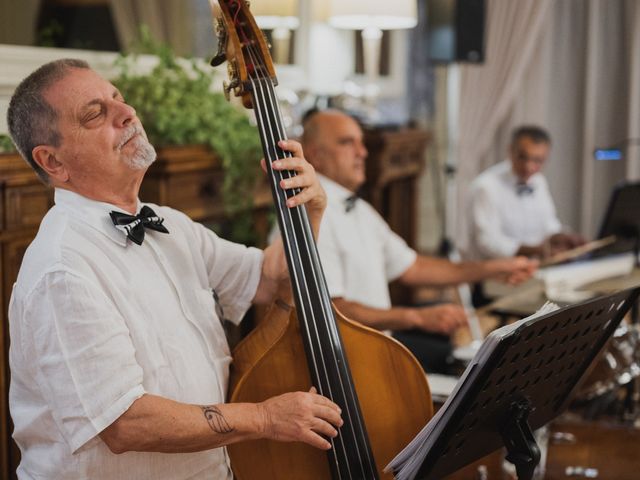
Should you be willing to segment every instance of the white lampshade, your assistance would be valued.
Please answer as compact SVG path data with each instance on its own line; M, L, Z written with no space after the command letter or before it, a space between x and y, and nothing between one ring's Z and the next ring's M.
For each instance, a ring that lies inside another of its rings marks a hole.
M363 30L367 28L376 28L382 30L406 29L415 27L417 23L417 0L328 0L328 23L336 28L359 30Z
M266 30L272 29L283 28L294 30L298 28L300 24L298 16L298 0L253 0L250 9L254 16L259 27Z

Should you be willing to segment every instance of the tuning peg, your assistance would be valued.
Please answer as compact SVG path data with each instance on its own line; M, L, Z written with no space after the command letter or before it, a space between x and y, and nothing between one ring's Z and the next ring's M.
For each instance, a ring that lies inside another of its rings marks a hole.
M218 52L212 59L210 63L213 67L216 67L222 64L226 59L226 54L223 50L222 52Z
M226 53L227 33L224 21L221 17L215 17L213 24L214 29L217 39L217 51L210 63L212 66L216 67L223 63L226 59Z
M238 72L237 63L235 60L231 60L227 62L227 66L228 76L231 80L237 80L238 78Z
M223 81L223 89L224 95L227 101L230 101L230 92L236 88L239 84L239 82L237 78L235 79L231 79L231 81Z
M228 101L230 101L230 92L233 87L230 84L227 80L224 80L223 83L223 90L225 98Z
M223 18L217 16L214 20L214 31L217 37L221 38L226 36L226 30Z

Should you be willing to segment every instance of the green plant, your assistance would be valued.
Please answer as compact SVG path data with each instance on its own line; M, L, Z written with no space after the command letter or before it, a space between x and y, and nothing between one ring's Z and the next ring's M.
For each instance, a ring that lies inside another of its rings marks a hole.
M259 168L256 163L262 156L258 134L245 112L226 101L222 94L212 91L213 69L204 67L195 59L178 59L170 48L152 41L146 30L142 30L140 46L143 51L154 54L158 57L158 63L150 73L142 75L134 72L137 55L133 54L120 55L114 63L119 75L112 80L129 104L135 108L152 143L157 147L171 145L208 144L222 159L224 175L223 190L226 212L238 225L234 230L234 240L252 243L254 239L249 216L251 212L252 196Z
M60 46L60 40L64 33L64 28L60 22L55 19L50 19L36 34L36 45L44 47L56 47Z
M0 153L11 153L16 152L15 146L14 145L9 135L5 134L0 134Z

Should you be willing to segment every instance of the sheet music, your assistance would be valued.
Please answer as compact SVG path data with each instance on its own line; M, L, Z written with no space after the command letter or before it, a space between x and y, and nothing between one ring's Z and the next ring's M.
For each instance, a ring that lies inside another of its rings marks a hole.
M449 397L455 388L459 379L459 376L444 375L440 374L428 373L427 379L432 398L435 401L442 401L442 404Z
M583 291L581 297L575 297L577 288L588 283L618 276L629 275L635 264L634 254L630 253L625 253L588 261L578 262L541 269L534 275L543 281L547 298L562 302L572 303L588 298Z
M534 314L519 321L495 330L488 335L475 356L471 361L460 378L453 391L443 406L405 448L385 467L385 472L394 471L396 480L411 480L416 476L429 450L449 421L456 406L467 392L480 366L486 363L497 345L514 331L523 323L529 320L556 310L560 307L548 301Z

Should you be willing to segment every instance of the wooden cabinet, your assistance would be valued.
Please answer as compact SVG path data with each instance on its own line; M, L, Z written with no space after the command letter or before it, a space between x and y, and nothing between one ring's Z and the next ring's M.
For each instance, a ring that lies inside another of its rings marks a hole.
M415 248L417 243L418 199L418 182L425 165L426 150L430 137L427 131L416 129L365 129L365 145L369 153L366 163L366 173L367 181L363 188L363 197L369 201L388 222L392 230L405 239L410 246ZM412 304L412 295L410 290L399 285L391 284L391 294L394 304Z
M206 220L224 216L224 209L222 191L223 174L219 158L209 150L200 146L180 148L176 147L163 149L161 154L146 175L141 188L140 198L162 205L175 206L193 219Z
M0 369L0 478L15 478L15 472L19 459L19 450L11 439L12 426L9 415L8 402L9 373L8 358L9 337L8 333L7 312L11 292L25 251L35 235L41 219L53 203L52 191L44 187L28 165L17 155L0 155L0 276L2 283L0 290L0 334L3 346Z
M12 288L17 276L24 252L35 236L41 219L53 204L53 191L42 184L32 170L20 156L4 154L0 156L0 278L2 282L0 289L0 337L3 342L3 350L0 359L0 479L14 478L19 459L19 450L11 438L12 428L8 406L9 367L7 359L9 342L7 318L7 310ZM186 213L193 219L209 225L223 225L229 221L225 214L222 186L223 175L220 159L203 147L195 146L160 150L157 161L150 167L141 188L140 198L144 201L171 206ZM253 192L253 216L258 243L264 243L268 232L267 214L272 203L268 185L262 181Z
M369 153L366 165L366 173L367 181L364 187L363 195L381 214L387 221L392 229L407 241L410 246L416 247L417 220L418 180L425 163L425 152L430 137L426 131L415 129L386 130L382 129L365 130L365 144Z

